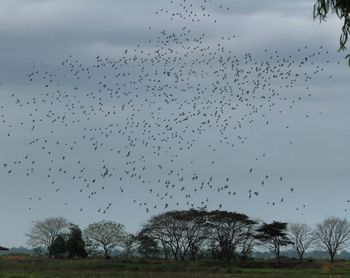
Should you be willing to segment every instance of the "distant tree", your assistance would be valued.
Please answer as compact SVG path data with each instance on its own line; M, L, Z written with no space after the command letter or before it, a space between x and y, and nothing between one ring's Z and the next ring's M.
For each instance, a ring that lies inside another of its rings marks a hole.
M317 224L315 228L314 235L321 248L323 248L329 255L332 263L334 262L334 258L338 251L342 250L348 245L350 238L350 223L346 219L342 219L335 217L328 217L322 222Z
M340 38L340 46L339 50L345 50L348 39L350 32L350 0L317 0L314 6L313 15L314 19L319 18L321 23L327 16L330 11L333 13L335 12L339 18L343 21L342 32ZM350 67L350 55L345 56L348 60Z
M125 234L125 235L121 243L121 247L124 249L124 253L127 258L133 253L136 241L136 239L134 235L130 234Z
M105 220L88 225L83 234L84 234L85 241L88 247L94 250L101 248L103 249L105 258L109 260L111 250L117 246L121 246L122 242L125 237L125 229L124 225L110 221L103 221Z
M138 251L143 257L148 258L157 258L160 256L161 252L160 248L156 240L148 235L141 232L139 232L136 237L136 238L138 245L137 249Z
M256 224L256 222L250 219L247 215L234 212L220 211L213 211L208 213L207 224L210 243L211 248L217 253L221 259L227 260L231 260L235 255L235 253L239 245L243 243L247 238L248 234L247 233L250 229L251 226Z
M66 248L68 253L68 257L72 258L77 257L86 258L87 256L87 252L85 249L85 243L82 237L82 232L78 225L71 224L69 228L70 230L67 241L66 242Z
M64 233L69 225L67 220L62 217L53 217L49 218L45 218L44 220L40 220L36 221L32 227L31 226L30 232L26 234L28 238L27 244L33 247L42 247L42 246L46 247L49 253L49 257L51 258L52 254L50 250L50 247L59 234Z
M257 233L254 237L257 239L264 245L271 249L275 253L277 266L279 266L280 262L280 253L281 247L289 245L294 243L289 239L287 232L287 223L279 222L274 220L271 224L264 223L257 229Z
M288 228L289 236L299 257L300 262L302 262L303 257L307 249L313 244L314 240L314 236L312 228L306 224L295 223L291 223Z
M58 235L50 246L49 249L50 254L56 258L63 258L67 250L66 247L66 243L64 235Z

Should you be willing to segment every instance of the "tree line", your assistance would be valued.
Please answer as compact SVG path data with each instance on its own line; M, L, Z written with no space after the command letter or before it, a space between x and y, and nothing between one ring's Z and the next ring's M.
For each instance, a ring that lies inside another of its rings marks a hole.
M301 262L307 249L315 247L321 248L328 253L332 263L337 252L344 249L350 241L350 224L348 220L335 217L329 217L312 227L304 223L291 223L276 221L269 223L259 221L241 213L217 210L213 211L191 209L169 211L153 216L145 223L141 227L137 233L131 234L126 231L124 225L111 221L102 221L89 224L83 231L76 225L68 222L64 217L54 217L36 221L27 234L28 238L28 244L34 248L45 248L49 257L61 258L88 257L102 253L105 258L109 259L114 248L123 248L125 256L136 255L148 258L163 258L167 260L172 259L176 261L195 260L204 254L218 260L226 261L244 261L252 257L254 248L267 248L275 254L277 266L280 262L280 255L282 248L290 247L295 249Z

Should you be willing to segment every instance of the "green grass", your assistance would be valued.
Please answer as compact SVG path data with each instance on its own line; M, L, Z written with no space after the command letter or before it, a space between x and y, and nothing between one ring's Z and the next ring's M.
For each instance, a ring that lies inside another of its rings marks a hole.
M214 261L187 262L183 263L168 262L161 260L146 260L136 259L126 260L119 258L115 258L111 260L105 260L97 258L78 260L38 258L25 256L4 256L0 258L0 278L41 277L82 277L87 278L91 277L140 278L158 278L162 277L173 278L177 277L194 278L245 277L264 277L269 278L298 277L303 278L324 277L345 278L350 277L350 262L337 262L332 265L327 262L318 261L305 263L301 265L294 261L289 261L282 264L282 268L275 268L273 261L264 262L260 261L248 263L244 266L236 266L232 264L226 264ZM334 276L328 276L333 271Z

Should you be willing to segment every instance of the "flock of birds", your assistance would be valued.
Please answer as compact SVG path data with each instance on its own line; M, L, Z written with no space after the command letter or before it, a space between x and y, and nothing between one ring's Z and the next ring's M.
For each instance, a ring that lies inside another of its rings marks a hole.
M243 174L254 178L255 184L240 191L232 171L217 175L210 169L223 169L223 161L241 159L234 154L250 140L246 131L258 127L269 128L276 115L288 113L310 96L309 82L318 76L332 78L323 66L324 62L329 63L329 51L322 46L317 49L306 46L301 47L290 54L281 53L277 50L264 49L259 53L235 54L234 45L239 36L223 36L214 45L207 37L206 33L199 34L191 29L192 25L209 21L213 24L218 22L217 14L229 12L230 8L222 5L216 0L171 0L166 6L155 11L154 16L166 16L182 25L177 32L164 30L156 34L152 26L146 27L152 39L142 45L125 49L116 57L97 56L87 65L78 58L68 54L54 69L43 62L34 62L26 77L28 87L40 85L40 89L31 95L27 94L10 93L11 101L20 118L7 114L7 107L0 106L1 128L8 130L1 140L10 140L23 130L30 139L17 146L21 151L19 157L2 158L0 173L20 177L36 177L54 194L60 194L63 206L71 206L82 212L89 211L89 205L78 204L69 198L75 194L80 194L80 199L99 203L98 213L106 214L119 199L129 198L130 204L139 207L147 213L161 210L185 208L203 208L224 209L227 203L217 197L258 199L275 184L284 191L280 197L266 200L265 205L272 207L282 206L296 190L297 185L291 185L283 174L276 176L267 171L260 177L256 162L266 160L269 154L265 152L257 153ZM33 189L31 195L27 197L29 210L46 197ZM306 203L296 204L295 211L301 211L306 208ZM226 158L216 154L222 149ZM293 98L287 93L298 91ZM307 114L303 116L307 121L311 116ZM288 139L288 144L293 144L293 139Z

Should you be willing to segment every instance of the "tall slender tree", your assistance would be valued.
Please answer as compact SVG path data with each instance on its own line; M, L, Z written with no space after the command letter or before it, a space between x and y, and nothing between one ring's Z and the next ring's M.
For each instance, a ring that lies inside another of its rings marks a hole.
M289 226L288 230L290 238L299 257L299 261L302 262L303 257L307 249L311 247L315 240L312 228L308 225L304 223L305 224L295 223L290 223Z

